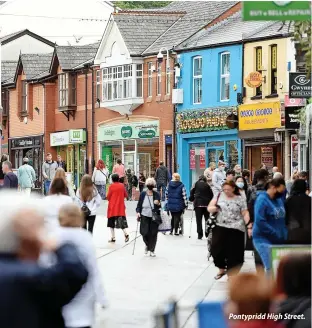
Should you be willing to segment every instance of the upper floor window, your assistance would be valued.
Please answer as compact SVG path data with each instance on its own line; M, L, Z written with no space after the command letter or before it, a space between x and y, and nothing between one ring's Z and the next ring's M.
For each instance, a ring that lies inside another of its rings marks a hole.
M222 53L221 56L221 81L220 96L220 100L223 101L228 101L230 98L230 53Z
M59 107L74 106L77 104L77 82L76 75L74 74L62 73L63 74L59 74Z
M7 89L3 89L1 93L1 99L3 111L3 116L7 116L9 112L9 90Z
M22 101L22 112L27 112L27 83L26 81L22 81L22 91L21 95Z
M200 104L202 101L202 57L196 57L194 58L193 59L193 103L196 104Z
M277 45L272 45L271 48L271 94L277 94Z
M170 62L169 64L166 60L166 95L170 95L171 89L171 83L170 66Z
M137 64L136 72L137 74L136 82L137 92L137 97L143 97L143 65L141 64Z
M257 47L256 50L256 71L262 74L262 47ZM260 86L256 88L256 96L262 96L262 85L260 85Z
M101 72L102 71L98 70L96 72L96 100L100 100L102 99L101 94Z
M152 97L152 80L153 70L152 68L153 64L152 62L148 62L148 90L147 95L148 97Z
M161 70L162 66L161 63L156 64L158 65L157 70L157 93L156 93L158 96L161 95L161 75L162 71Z

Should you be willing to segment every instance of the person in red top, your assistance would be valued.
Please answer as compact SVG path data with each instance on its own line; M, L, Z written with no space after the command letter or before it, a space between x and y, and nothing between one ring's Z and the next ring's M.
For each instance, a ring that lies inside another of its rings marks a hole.
M126 229L128 228L126 217L126 213L125 198L127 199L128 196L123 183L119 183L119 175L114 173L111 177L113 183L110 185L107 196L108 204L107 216L108 220L107 227L109 227L111 231L111 238L108 242L115 243L116 239L115 238L115 228L123 230L125 237L125 242L129 242L129 236Z

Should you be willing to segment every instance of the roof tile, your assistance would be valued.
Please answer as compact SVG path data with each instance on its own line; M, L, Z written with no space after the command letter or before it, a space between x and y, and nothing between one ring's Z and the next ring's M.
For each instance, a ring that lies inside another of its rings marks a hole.
M49 71L53 54L54 53L50 53L48 54L22 54L21 57L21 61L23 66L23 70L26 76L27 81L35 78L43 73L49 73Z
M6 84L4 83L9 83L13 82L15 75L18 61L2 61L1 64L1 83Z

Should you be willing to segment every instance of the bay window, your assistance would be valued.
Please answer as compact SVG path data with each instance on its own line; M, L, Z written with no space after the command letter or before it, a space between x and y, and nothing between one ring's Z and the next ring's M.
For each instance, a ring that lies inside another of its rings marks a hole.
M153 73L152 64L153 66L152 62L149 62L148 65L148 97L152 97L152 77Z
M137 64L136 73L136 79L137 95L135 96L139 97L143 97L143 65L141 64Z
M101 94L101 72L102 71L98 70L96 72L96 100L100 100L102 99Z
M228 101L230 98L230 53L222 53L221 56L221 85L220 100L223 101Z
M162 68L161 63L156 64L158 65L157 70L157 93L156 93L159 97L161 94L161 73L162 75L161 66Z
M22 81L22 92L21 96L22 100L22 110L20 111L24 112L27 112L27 106L28 108L27 103L27 83L26 81Z
M74 106L78 105L77 104L77 81L76 74L75 74L61 73L63 74L59 74L58 79L59 103L59 107Z
M193 103L196 104L200 104L202 101L202 57L196 57L194 58L193 59Z

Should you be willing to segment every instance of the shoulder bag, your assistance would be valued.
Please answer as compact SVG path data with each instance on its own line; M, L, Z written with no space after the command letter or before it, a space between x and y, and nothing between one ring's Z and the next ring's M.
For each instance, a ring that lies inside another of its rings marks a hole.
M91 212L86 203L84 201L83 204L81 208L81 210L85 218L88 218L86 217L90 216Z
M216 213L211 214L207 221L206 222L206 231L207 233L210 229L212 230L216 225L217 219L217 215L218 217L219 212L214 212ZM221 193L222 192L220 192L217 197L216 206L217 206Z
M150 206L152 210L152 222L157 223L155 224L160 225L162 222L161 215L156 212L150 201L150 199L147 193L146 192L146 197L148 197L148 200L150 204ZM153 195L154 197L154 194Z

